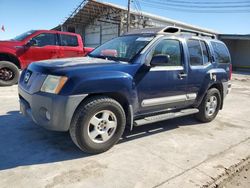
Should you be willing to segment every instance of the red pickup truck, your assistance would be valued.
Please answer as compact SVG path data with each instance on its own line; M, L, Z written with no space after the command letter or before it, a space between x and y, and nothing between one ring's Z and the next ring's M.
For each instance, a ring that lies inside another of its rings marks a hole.
M82 39L80 35L74 33L64 32L49 30L32 30L22 34L18 36L13 39L6 41L0 41L0 86L8 86L17 83L19 76L19 69L25 69L31 62L48 59L84 56L93 50L93 48L88 48L84 47Z

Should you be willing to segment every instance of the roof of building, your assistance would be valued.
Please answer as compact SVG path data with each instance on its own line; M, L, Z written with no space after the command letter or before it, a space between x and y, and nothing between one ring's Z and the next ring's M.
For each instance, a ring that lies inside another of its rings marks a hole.
M218 38L222 39L226 39L239 40L250 40L250 35L248 34L249 35L239 34L222 34L218 36L220 37Z
M63 24L72 23L76 23L87 24L92 20L99 17L108 9L112 9L115 13L125 12L127 11L126 7L121 6L110 3L97 1L95 0L84 0L72 13L66 20ZM182 22L175 20L152 14L141 11L140 12L133 10L131 10L131 14L143 16L153 19L168 23L175 25L175 24L181 27L187 27L191 29L198 30L202 31L207 33L218 34L218 32L204 28L196 26ZM117 20L111 20L114 21L120 21L118 17Z

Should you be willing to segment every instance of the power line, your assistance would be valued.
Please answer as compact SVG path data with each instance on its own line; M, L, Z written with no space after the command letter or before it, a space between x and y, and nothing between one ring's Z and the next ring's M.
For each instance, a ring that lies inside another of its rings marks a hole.
M170 6L172 7L176 7L193 8L199 8L206 9L204 8L213 9L219 9L234 8L234 9L237 8L250 8L250 4L246 5L235 5L237 4L233 5L205 5L207 4L201 5L195 5L181 4L177 4L166 1L152 0L140 0L147 3L153 3L157 4Z
M192 7L173 6L171 6L165 3L161 3L158 1L154 1L146 0L148 1L142 0L140 0L143 5L146 6L159 9L177 11L185 12L198 13L249 13L250 11L250 9L245 9L249 7L243 6L239 8L245 8L243 9L224 9L213 9L206 7L206 9L204 8L196 8L192 6Z
M142 11L140 3L138 0L134 0L132 1L134 4L134 6L137 11L140 15L142 15Z
M140 11L142 11L140 3L138 0L135 0L136 3L139 10Z
M139 9L137 5L135 0L132 0L133 6L134 4L134 8L139 14Z
M250 0L236 1L218 1L220 2L216 1L196 1L190 0L192 1L188 0L185 1L181 0L167 0L167 2L177 3L182 4L216 4L214 5L218 4L216 5L221 4L249 4L250 2ZM166 0L161 0L161 2L166 2Z
M158 7L160 6L149 4L144 4L143 2L144 6L145 6L154 8L164 10L169 10L182 12L199 13L250 13L250 10L223 10L225 11L221 10L201 10L187 9L183 9L170 7L164 6Z

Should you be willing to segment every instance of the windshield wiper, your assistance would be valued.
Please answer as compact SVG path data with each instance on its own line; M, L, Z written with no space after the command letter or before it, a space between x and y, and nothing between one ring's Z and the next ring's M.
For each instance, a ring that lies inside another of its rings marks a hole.
M89 54L88 56L90 57L99 58L107 60L109 60L120 61L116 58L118 57L108 56L99 55L97 56Z
M128 62L129 64L129 60L125 58L119 57L110 56L96 55L89 54L88 56L91 57L95 58L99 58L107 60L112 60L118 62L122 61L123 62Z
M89 57L98 58L106 59L106 57L104 56L98 55L94 55L88 54Z

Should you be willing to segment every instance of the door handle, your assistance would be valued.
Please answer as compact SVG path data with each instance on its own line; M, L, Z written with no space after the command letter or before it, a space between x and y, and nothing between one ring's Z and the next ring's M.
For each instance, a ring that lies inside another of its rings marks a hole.
M182 72L183 73L180 73L178 74L178 78L182 80L183 78L187 77L187 74Z

